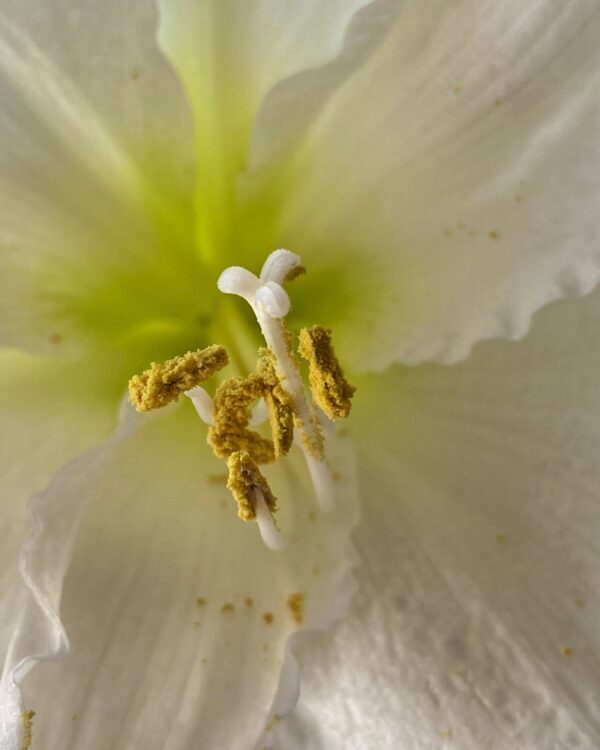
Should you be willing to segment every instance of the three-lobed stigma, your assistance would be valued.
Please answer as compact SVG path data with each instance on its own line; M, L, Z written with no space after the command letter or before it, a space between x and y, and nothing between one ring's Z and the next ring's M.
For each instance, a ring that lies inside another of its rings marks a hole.
M282 549L284 541L274 520L277 500L259 466L273 462L287 455L295 440L303 452L319 505L326 511L334 506L334 486L332 473L327 462L322 418L332 419L348 417L355 388L347 382L333 348L330 330L318 325L300 330L298 352L308 362L310 398L303 381L298 361L294 353L294 337L282 322L290 309L290 301L283 285L305 272L299 257L286 250L277 250L269 255L258 277L240 266L225 269L217 284L222 292L241 296L251 305L268 347L260 349L256 371L243 377L232 377L220 383L213 398L199 385L227 366L229 359L224 347L215 345L157 364L129 381L130 400L139 412L164 407L184 394L192 400L201 419L209 425L208 442L216 456L228 462L228 486L238 504L238 515L245 521L257 521L263 541L272 549ZM261 405L265 407L270 429L270 437L255 429Z

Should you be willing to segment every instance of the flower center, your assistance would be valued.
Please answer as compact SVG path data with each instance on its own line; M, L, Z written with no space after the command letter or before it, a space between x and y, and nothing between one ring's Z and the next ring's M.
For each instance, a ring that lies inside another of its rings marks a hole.
M300 257L286 250L277 250L269 255L258 277L243 267L230 267L223 272L217 282L220 291L242 297L250 304L268 347L260 350L256 372L226 380L218 387L213 398L200 385L228 364L229 358L224 347L216 345L169 360L161 364L153 363L150 369L129 381L130 399L139 412L164 407L184 394L191 399L200 418L209 425L208 440L216 456L228 462L228 486L238 505L238 514L245 521L256 521L265 545L278 550L285 544L274 520L277 501L259 467L285 457L295 441L302 450L319 505L323 511L332 510L334 501L333 477L327 461L324 426L326 417L331 420L349 415L354 387L347 383L333 349L330 331L318 325L300 330L298 353L309 363L309 389L305 386L293 347L294 338L283 322L292 305L283 285L304 272ZM268 417L270 427L270 438L252 428Z

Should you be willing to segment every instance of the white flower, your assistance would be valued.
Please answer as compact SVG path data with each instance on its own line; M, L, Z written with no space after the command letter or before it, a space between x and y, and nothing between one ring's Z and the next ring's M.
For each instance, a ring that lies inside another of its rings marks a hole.
M481 339L523 337L535 311L551 300L592 291L598 280L600 9L595 1L551 2L340 0L158 0L105 0L5 0L0 11L1 372L3 470L0 725L1 750L28 743L27 709L36 710L33 748L210 748L244 750L254 747L450 748L495 750L598 747L600 729L597 700L597 611L598 295L544 309L523 342L482 342L468 359L449 368L423 361L460 362ZM128 378L154 361L216 342L226 345L240 371L252 366L260 337L242 302L220 294L215 283L224 267L236 265L258 272L266 254L279 246L301 254L309 273L290 288L292 328L318 322L333 328L340 355L360 389L351 429L358 451L363 519L356 541L362 559L358 600L333 643L299 642L296 633L343 615L353 590L350 532L357 519L356 482L347 440L328 440L340 479L332 513L319 513L300 451L272 467L288 547L278 553L264 547L253 525L239 522L190 403L138 418L126 410L115 433L115 414ZM297 664L291 649L302 656L306 678L299 712L281 720L297 699Z

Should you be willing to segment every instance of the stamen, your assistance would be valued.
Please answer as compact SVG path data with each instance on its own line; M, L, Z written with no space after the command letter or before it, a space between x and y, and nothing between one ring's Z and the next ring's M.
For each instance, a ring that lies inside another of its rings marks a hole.
M242 450L231 454L228 460L229 475L227 485L238 504L238 516L246 521L256 520L255 491L260 491L262 498L271 514L277 510L277 500L271 491L267 481L260 471L257 464L246 450Z
M23 711L20 716L21 722L21 730L22 734L21 741L21 750L28 750L32 744L33 738L33 720L36 714L33 710Z
M212 426L214 423L214 419L215 409L214 402L210 395L200 386L197 386L186 392L184 395L190 398L200 418L207 424Z
M263 348L260 352L261 356L258 370L265 384L265 400L267 408L276 458L287 455L293 442L294 430L294 406L292 398L282 386L276 372L272 354L269 350Z
M227 365L229 360L227 352L223 346L213 345L204 349L167 360L164 364L152 363L150 368L139 375L132 377L129 382L129 390L130 400L139 412L148 411L163 407L179 398L182 394L208 379Z
M260 535L265 545L270 549L274 551L279 551L285 548L287 543L285 538L276 525L273 515L269 509L262 493L260 489L255 487L252 492L253 496L257 523Z
M321 326L316 325L311 328L303 328L300 332L298 350L300 354L309 364L309 381L314 401L330 419L348 417L351 407L351 399L356 389L347 382L333 348L331 341L331 331Z
M244 378L230 378L220 385L216 392L214 402L215 407L214 424L209 430L208 441L218 458L227 458L239 451L248 452L257 464L270 463L275 459L274 442L247 428L251 418L250 406L264 395L265 388L263 378L257 374L252 374Z

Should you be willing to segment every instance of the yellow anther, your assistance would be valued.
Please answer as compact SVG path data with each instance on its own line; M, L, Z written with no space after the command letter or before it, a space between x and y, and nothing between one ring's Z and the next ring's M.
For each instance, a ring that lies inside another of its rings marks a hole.
M234 497L238 505L238 516L246 521L256 520L256 515L254 493L259 489L270 512L274 513L277 508L277 501L271 490L267 481L260 471L257 464L247 451L242 450L231 454L228 460L229 476L227 485Z
M252 374L245 378L231 378L220 385L216 392L214 401L215 405L214 425L209 430L208 441L218 458L227 458L237 451L245 451L251 455L256 463L269 463L275 460L275 453L273 441L248 428L251 415L250 406L264 395L265 388L263 378L257 374Z
M35 716L35 711L31 710L21 713L21 730L22 734L21 745L21 750L28 750L31 745L33 737L33 720Z
M176 400L186 391L198 385L209 378L228 364L229 358L225 348L218 345L212 345L207 348L176 357L161 364L152 363L150 368L141 374L131 378L129 382L129 393L131 403L141 412L160 408Z
M273 439L275 457L278 458L288 453L293 442L294 412L294 406L292 397L283 387L276 372L273 354L267 349L261 349L258 371L263 380L265 388L263 396L267 406L271 431Z
M335 354L331 341L331 331L321 326L316 325L309 329L305 328L300 331L298 352L309 362L309 381L314 401L330 419L348 417L351 407L351 399L356 389L346 381L343 372Z

